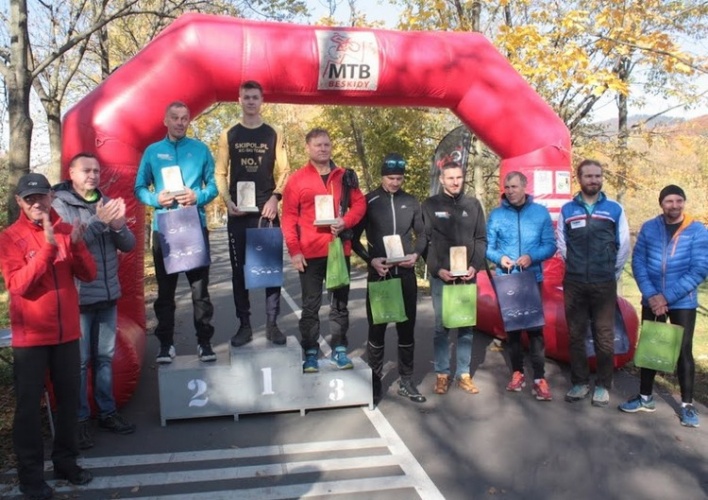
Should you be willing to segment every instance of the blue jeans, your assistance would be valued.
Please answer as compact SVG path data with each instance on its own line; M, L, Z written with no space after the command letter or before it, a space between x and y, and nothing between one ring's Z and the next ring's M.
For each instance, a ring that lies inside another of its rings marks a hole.
M435 317L434 350L434 368L436 373L450 375L450 352L449 335L450 329L444 328L442 321L442 292L444 283L441 279L431 276L430 281L432 298ZM455 378L460 378L461 374L470 374L470 368L472 351L473 331L472 327L457 328L456 365L456 369Z
M80 314L81 337L80 342L80 365L81 385L80 400L78 416L79 421L87 420L91 414L88 398L88 386L87 373L89 364L93 359L93 394L98 410L100 418L104 418L116 412L116 405L112 390L112 362L115 350L117 306L113 305Z

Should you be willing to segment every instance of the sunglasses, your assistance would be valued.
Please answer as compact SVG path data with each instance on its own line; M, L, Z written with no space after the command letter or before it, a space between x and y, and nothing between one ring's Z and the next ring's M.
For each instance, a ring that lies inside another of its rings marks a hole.
M406 167L407 163L405 160L401 159L389 159L384 162L384 163L387 168L394 169L403 169Z

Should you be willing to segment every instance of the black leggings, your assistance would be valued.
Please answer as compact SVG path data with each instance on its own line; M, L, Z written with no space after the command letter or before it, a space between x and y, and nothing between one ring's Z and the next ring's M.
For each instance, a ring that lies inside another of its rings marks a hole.
M684 327L683 339L677 365L677 375L681 392L682 403L692 403L693 397L693 389L695 374L695 365L692 352L692 343L697 313L695 309L676 309L668 311L668 318L671 324L679 325ZM648 396L652 394L656 370L642 368L640 372L640 394ZM656 317L650 307L642 307L642 320L666 322L667 315Z

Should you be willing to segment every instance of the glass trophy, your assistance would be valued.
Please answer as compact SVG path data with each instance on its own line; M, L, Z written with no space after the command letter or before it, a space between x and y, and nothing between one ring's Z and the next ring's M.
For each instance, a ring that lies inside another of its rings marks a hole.
M161 171L164 189L172 195L179 195L185 193L185 188L181 173L180 167L175 165L162 168Z
M467 246L454 246L450 248L450 273L454 276L464 276L468 274L469 267L467 263Z
M319 226L330 226L336 222L336 218L334 212L334 204L332 195L315 195L314 199L315 207L315 218L314 225Z
M400 235L397 234L393 235L387 235L383 237L383 241L386 254L386 264L396 264L406 260L406 257L403 248L402 241Z
M237 183L237 210L244 212L259 212L258 208L256 204L255 182L251 181L242 181Z

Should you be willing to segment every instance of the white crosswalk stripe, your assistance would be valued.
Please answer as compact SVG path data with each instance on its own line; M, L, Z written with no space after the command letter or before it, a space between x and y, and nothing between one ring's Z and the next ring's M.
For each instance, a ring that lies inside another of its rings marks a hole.
M101 497L185 499L269 499L302 498L400 490L406 498L418 497L428 500L443 497L392 428L378 410L364 410L381 437L375 438L287 444L258 447L88 458L81 460L81 465L95 471L95 478L89 485L82 487L69 486L64 482L50 481L57 494L70 494L72 498L96 498ZM354 478L312 480L331 473L349 473L358 476ZM20 495L19 488L1 492L9 496ZM158 487L169 487L165 494L154 494ZM248 480L256 481L262 485L249 484ZM51 462L46 463L47 470L51 470Z

